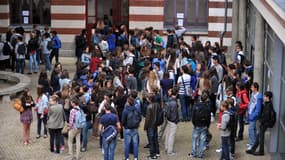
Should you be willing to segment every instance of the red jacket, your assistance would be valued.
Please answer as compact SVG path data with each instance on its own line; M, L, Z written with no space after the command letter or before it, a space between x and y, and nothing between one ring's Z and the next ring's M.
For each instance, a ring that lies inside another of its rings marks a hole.
M249 102L249 99L248 98L246 89L240 91L238 91L236 95L236 96L239 100L239 105L238 103L239 107L238 114L243 114L246 110L248 106Z
M91 73L94 73L96 70L98 66L102 61L97 57L92 57L91 60L90 65L90 69Z

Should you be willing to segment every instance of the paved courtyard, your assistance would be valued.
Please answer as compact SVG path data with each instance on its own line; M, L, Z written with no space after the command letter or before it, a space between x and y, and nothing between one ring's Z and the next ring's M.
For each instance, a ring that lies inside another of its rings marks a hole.
M4 104L0 102L0 160L65 160L67 155L67 144L64 152L58 155L49 152L49 136L47 139L41 138L36 140L36 123L37 121L34 112L34 120L31 126L31 137L32 143L25 147L22 142L22 125L19 119L19 113L12 108L12 103ZM164 147L163 143L160 144L161 156L160 160L187 160L187 155L191 150L192 122L186 123L179 123L178 126L175 144L175 150L178 155L168 158L164 152ZM95 137L90 136L88 144L88 151L80 154L82 160L104 160L99 146L99 142ZM247 139L248 138L247 125L245 131L245 140L240 142L236 143L236 159L243 160L269 160L270 157L267 151L267 147L265 147L266 155L267 156L257 157L245 154ZM216 128L216 124L212 122L211 129L213 136L213 138L210 144L210 149L206 152L205 159L212 160L219 160L220 154L214 151L220 146L220 133ZM146 139L146 135L141 126L140 129L140 137L139 160L145 160L148 154L148 149L142 147L147 143ZM60 58L64 68L70 70L70 77L72 77L75 70L75 58ZM117 144L115 156L115 160L123 160L124 143L120 141L117 141ZM38 75L35 74L29 75L32 79L32 83L30 87L32 90L32 94L35 99L36 95L36 88L38 77ZM268 142L269 132L266 133L266 145ZM44 66L40 67L44 69Z

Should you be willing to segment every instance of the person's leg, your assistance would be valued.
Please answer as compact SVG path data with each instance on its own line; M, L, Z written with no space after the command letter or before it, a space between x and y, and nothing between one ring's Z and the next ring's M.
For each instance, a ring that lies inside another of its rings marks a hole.
M182 118L183 116L183 121L186 121L187 117L187 115L186 111L187 113L185 101L185 96L183 95L179 95L179 98L181 106Z
M85 126L83 127L82 132L82 150L85 150L87 148L88 134L88 129L90 125L88 125L92 122L91 121L87 121Z
M159 132L158 137L159 142L162 138L166 128L167 124L166 116L165 118L164 116L164 121L162 125L161 124Z
M125 137L124 141L125 145L124 158L127 159L129 158L129 152L131 140L131 132L130 134L131 130L129 129L124 129L124 139Z
M229 160L230 159L229 154L229 137L222 137L222 158L220 159L225 160Z
M11 71L14 72L15 70L16 56L14 52L11 57Z
M24 74L25 66L25 59L21 59L20 62L20 66L21 74Z
M59 50L58 47L55 51L55 58L57 64L59 61Z
M79 159L80 147L80 140L81 130L76 130L76 158Z
M204 156L204 149L206 145L207 131L207 127L205 127L201 129L200 135L199 150L198 157L203 158Z
M50 151L53 152L54 152L54 145L55 137L55 133L54 129L49 129L50 139Z
M150 153L150 157L154 157L156 155L155 150L154 134L154 129L152 128L148 128L147 131L147 135L150 147L149 149Z
M132 136L133 148L134 158L138 158L139 150L139 140L138 131L139 130L135 129L134 128Z
M235 137L236 137L234 133L236 132L231 132L230 139L230 152L233 156L235 153Z
M239 127L238 137L239 139L243 139L244 125L244 117L245 113L238 115Z
M265 136L264 138L265 134L267 128L263 126L260 126L260 134L259 135L260 139L259 152L257 153L264 154L264 144Z
M114 157L116 145L116 139L113 139L110 143L110 144L109 148L110 146L109 150L110 148L109 153L109 160L114 160Z
M33 61L35 66L34 67L34 72L38 72L39 68L39 62L36 57L36 54L33 54Z
M197 147L198 139L200 135L199 132L199 128L198 127L194 127L193 129L192 136L192 153L190 153L194 156L192 157L197 157L198 153L197 152Z
M68 153L69 155L73 155L73 140L75 136L75 131L76 130L73 129L69 130L68 135Z
M154 138L155 150L155 154L160 154L159 146L158 139L158 129L157 126L154 130Z
M56 149L56 153L60 153L60 145L61 135L61 131L62 129L61 128L59 129L54 130L56 131L55 135Z
M256 138L256 121L250 121L249 124L249 143L252 147L254 145Z
M55 49L51 49L53 50L51 51L49 59L50 59L50 63L52 64L53 57L55 56Z
M169 146L168 148L169 134L170 126L169 121L165 120L167 123L165 137L165 144L164 142L165 148L165 150L168 154L169 150L168 151Z
M103 137L101 135L103 149L104 151L104 160L109 160L109 145Z
M18 59L16 59L16 73L19 73L20 67L20 60Z
M43 120L44 128L44 134L46 137L47 133L47 126L46 128L47 122L47 117L48 119L47 115L44 115L44 118L41 120Z
M24 123L23 124L23 137L24 143L28 143L28 139L27 136L28 138L27 133L27 129L28 125Z
M168 149L168 153L172 153L174 152L173 148L175 140L175 137L177 126L178 125L172 122L170 122L169 133Z
M33 55L34 54L30 53L29 58L29 73L32 73L33 71Z
M27 140L29 144L30 142L30 129L31 123L28 123L27 126Z
M38 139L41 134L41 127L42 119L40 118L41 114L37 113L37 135L38 133L37 137Z

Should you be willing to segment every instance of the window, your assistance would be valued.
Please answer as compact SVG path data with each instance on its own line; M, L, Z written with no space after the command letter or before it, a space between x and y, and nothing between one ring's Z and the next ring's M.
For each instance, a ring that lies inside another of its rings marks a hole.
M178 25L176 24L182 25L187 28L191 31L207 31L208 19L208 0L164 0L164 27L167 28L173 28L173 26Z
M50 0L11 0L9 1L10 7L10 21L11 25L20 25L25 24L23 25L35 24L46 25L50 25L51 20L50 11Z

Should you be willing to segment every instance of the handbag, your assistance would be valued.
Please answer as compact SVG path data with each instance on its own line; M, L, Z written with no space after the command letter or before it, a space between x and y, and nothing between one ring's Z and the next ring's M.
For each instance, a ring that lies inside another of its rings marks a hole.
M68 123L66 122L64 122L64 126L62 130L62 134L67 134L68 132Z
M105 128L104 129L102 133L102 137L104 138L107 143L109 143L114 139L116 138L118 132L117 131L116 127L112 125L110 125Z

